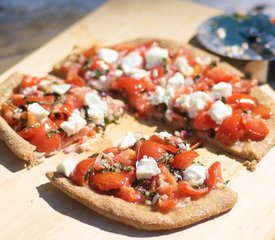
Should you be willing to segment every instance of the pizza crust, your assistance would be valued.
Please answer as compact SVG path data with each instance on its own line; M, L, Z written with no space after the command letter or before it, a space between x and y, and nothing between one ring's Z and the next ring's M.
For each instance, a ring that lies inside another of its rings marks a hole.
M231 209L237 201L237 193L224 186L215 189L205 196L182 207L178 207L166 214L152 211L150 207L141 205L136 205L115 197L97 193L87 187L80 187L73 184L70 180L59 173L55 172L48 172L46 175L53 185L54 185L69 196L98 213L108 218L118 221L136 228L150 231L157 230L166 230L184 227L221 214Z

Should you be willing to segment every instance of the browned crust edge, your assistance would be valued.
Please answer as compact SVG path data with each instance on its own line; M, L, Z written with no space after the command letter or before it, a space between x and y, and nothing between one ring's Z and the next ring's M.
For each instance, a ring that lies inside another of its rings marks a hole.
M16 133L7 123L0 115L0 137L6 144L15 155L21 159L26 161L31 165L35 165L38 161L43 156L42 154L35 151L36 147L25 140ZM8 98L13 91L14 88L17 87L21 80L23 75L19 73L15 73L12 75L5 81L0 84L0 90L1 100L0 104Z
M56 172L48 172L46 175L53 185L54 185L66 194L94 211L108 218L118 221L135 228L152 231L159 230L166 230L184 227L200 221L205 220L223 213L231 209L237 201L237 193L226 187L220 187L211 191L210 193L196 201L192 201L191 203L180 208L177 208L166 214L152 211L149 206L135 205L118 198L97 193L86 187L80 187L75 185L67 178Z

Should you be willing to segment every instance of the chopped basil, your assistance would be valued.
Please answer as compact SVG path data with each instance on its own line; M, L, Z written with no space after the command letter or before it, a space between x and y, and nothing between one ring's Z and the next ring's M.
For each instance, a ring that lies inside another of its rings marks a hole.
M46 132L48 133L46 133L48 137L52 137L54 135L58 133L63 132L64 131L60 128L58 129L53 129Z
M168 63L167 58L163 58L162 61L162 65L164 69L165 73L167 73L169 69L169 67Z
M102 76L107 74L107 71L105 70L101 70L97 69L96 71L95 69L95 76L93 76L97 79L101 77Z
M216 61L212 61L209 65L212 67L216 67L217 66L217 62Z
M226 103L226 99L223 95L221 98L221 101L224 103Z
M226 180L225 182L224 180L224 185L227 185L230 181L231 180Z
M89 158L95 158L100 154L96 153L94 155L93 153L90 157L89 155Z

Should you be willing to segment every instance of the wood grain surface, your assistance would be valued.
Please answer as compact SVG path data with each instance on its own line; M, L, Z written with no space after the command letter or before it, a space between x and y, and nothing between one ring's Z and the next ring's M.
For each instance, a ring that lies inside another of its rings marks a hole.
M239 193L239 200L236 206L229 213L202 223L196 224L188 228L167 232L152 232L139 231L104 218L91 211L69 198L50 184L44 175L46 171L55 170L57 163L66 156L62 154L49 158L43 163L30 170L24 169L23 162L17 159L2 143L0 147L0 199L1 213L0 224L1 228L0 239L122 239L195 239L261 239L268 240L275 239L275 193L274 160L275 148L273 148L259 164L256 171L252 173L246 170L242 165L242 161L217 152L209 146L198 150L201 154L200 160L207 165L217 160L221 161L224 171L224 178L230 180L229 186ZM18 71L42 76L50 70L52 65L69 53L74 45L87 46L92 43L111 44L139 37L151 37L170 38L184 42L188 42L196 34L196 30L200 23L210 17L219 13L217 10L189 2L177 0L161 0L155 1L139 0L135 1L119 0L114 0L109 2L71 27L4 73L0 77L1 82L12 73ZM104 148L106 144L117 143L127 131L142 131L148 134L159 129L153 125L147 125L128 116L121 120L120 125L109 125L104 136L105 144L96 145L98 150ZM261 87L269 94L275 98L275 94L268 85ZM70 156L80 159L91 154L84 153L80 155L71 154Z

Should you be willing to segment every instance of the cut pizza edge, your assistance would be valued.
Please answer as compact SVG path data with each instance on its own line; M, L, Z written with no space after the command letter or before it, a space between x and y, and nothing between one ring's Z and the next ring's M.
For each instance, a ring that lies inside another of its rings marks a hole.
M44 161L45 157L44 153L37 150L37 147L29 142L19 135L17 133L7 122L0 114L0 139L4 141L8 148L21 160L26 161L26 167L30 168ZM10 95L16 87L18 87L21 81L25 74L20 73L16 72L0 84L0 94L2 97L0 101L0 105L7 100ZM90 146L88 150L91 151L100 149L103 146L109 146L109 141L100 135L102 134L97 132L97 135L88 139L88 141L92 139L92 142L88 144ZM46 78L52 80L58 79L55 75L47 75ZM53 154L57 154L64 149L62 149ZM68 146L74 146L75 144L74 142Z
M149 206L137 205L133 204L116 197L101 194L91 190L87 186L81 187L75 185L67 178L57 172L47 172L46 175L52 184L70 197L86 206L97 213L109 218L133 227L139 229L152 231L161 230L169 230L184 227L222 214L230 210L234 206L237 201L237 193L225 186L215 188L208 194L186 206L179 207L166 214L152 211Z

